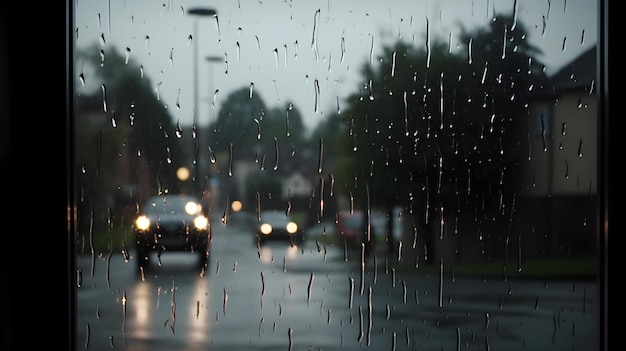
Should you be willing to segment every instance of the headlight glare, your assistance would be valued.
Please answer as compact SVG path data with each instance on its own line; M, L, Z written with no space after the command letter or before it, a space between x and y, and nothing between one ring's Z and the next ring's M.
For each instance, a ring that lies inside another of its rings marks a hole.
M261 233L267 235L271 234L272 230L272 226L266 222L259 227Z
M195 228L199 230L203 230L208 228L208 218L204 216L198 216L194 218L194 224Z
M146 230L150 228L150 220L147 216L143 215L140 215L140 216L136 218L135 223L136 228L140 230Z
M298 228L297 224L294 222L289 222L286 227L286 230L291 234L293 234L297 232Z
M185 204L185 212L190 215L194 215L200 213L201 209L201 205L195 202L191 201Z

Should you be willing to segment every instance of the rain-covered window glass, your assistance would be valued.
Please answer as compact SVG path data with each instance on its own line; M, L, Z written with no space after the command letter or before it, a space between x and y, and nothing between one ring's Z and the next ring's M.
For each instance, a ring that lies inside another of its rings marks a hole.
M523 1L507 0L441 1L165 1L81 0L73 2L73 90L75 227L74 237L76 316L75 344L79 350L337 350L594 350L601 342L598 199L599 108L597 63L599 34L598 2L583 0Z

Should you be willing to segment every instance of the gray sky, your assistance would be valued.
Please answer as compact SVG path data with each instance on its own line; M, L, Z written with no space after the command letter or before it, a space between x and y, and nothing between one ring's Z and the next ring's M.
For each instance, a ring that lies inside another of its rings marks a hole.
M199 106L197 123L206 125L216 117L221 103L230 92L254 84L253 93L260 93L268 107L282 106L291 101L300 110L307 126L312 127L343 104L343 98L357 89L358 71L362 65L376 59L382 47L401 39L419 46L424 46L427 25L432 38L451 38L452 50L458 50L459 23L468 29L486 25L495 13L510 14L516 6L517 20L525 25L529 32L529 41L543 50L544 55L539 57L546 65L547 72L552 73L597 42L597 2L590 0L462 0L394 0L390 1L358 0L289 1L285 0L234 0L222 1L178 0L149 1L145 0L75 0L76 48L84 48L95 42L100 44L106 55L107 46L116 46L122 54L127 46L130 50L129 59L144 67L144 74L150 78L160 99L180 124L191 125L194 117L194 92L193 79L194 45L198 44ZM217 17L195 17L187 14L187 10L196 6L209 7L217 10ZM90 74L85 70L86 86L99 87ZM206 56L217 56L228 62L207 63ZM190 41L197 20L198 35ZM77 71L82 63L76 62ZM320 90L316 94L316 81ZM220 91L213 100L215 90Z

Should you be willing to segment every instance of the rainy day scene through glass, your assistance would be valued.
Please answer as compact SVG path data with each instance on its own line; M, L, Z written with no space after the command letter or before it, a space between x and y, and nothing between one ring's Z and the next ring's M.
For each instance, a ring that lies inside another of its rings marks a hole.
M601 215L599 56L601 38L600 1L578 0L428 0L354 1L244 0L218 1L194 0L135 1L123 0L76 0L71 2L71 90L73 226L72 237L73 344L76 350L438 350L599 350L603 340Z

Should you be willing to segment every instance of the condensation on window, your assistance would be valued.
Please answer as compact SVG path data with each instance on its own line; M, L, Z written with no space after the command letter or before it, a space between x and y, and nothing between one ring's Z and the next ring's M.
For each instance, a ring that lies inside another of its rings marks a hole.
M385 350L595 349L600 341L600 288L598 284L598 110L597 73L598 3L579 0L528 3L511 0L490 0L455 3L440 1L268 1L201 4L185 0L155 3L87 0L73 3L73 60L75 85L73 100L76 218L74 235L76 311L75 343L80 349L176 350L277 349L300 350L372 349Z

